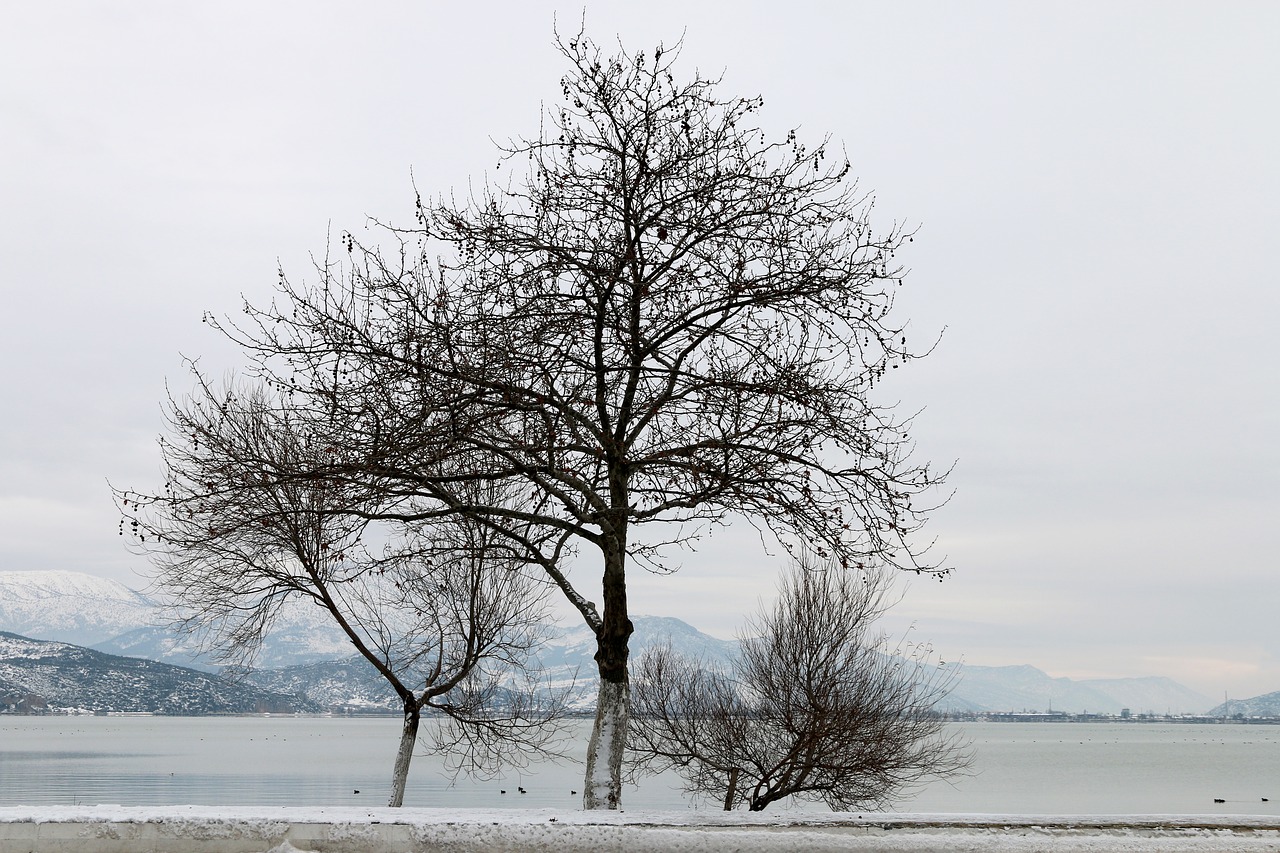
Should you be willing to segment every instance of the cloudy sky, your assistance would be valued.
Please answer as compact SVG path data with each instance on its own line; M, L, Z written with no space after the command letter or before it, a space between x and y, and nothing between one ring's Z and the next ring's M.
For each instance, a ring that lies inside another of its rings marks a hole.
M948 581L910 584L889 625L933 642L943 656L986 665L1029 663L1064 676L1169 675L1211 696L1241 698L1279 689L1280 363L1277 353L1280 204L1280 5L1269 3L709 3L588 4L588 33L639 48L684 37L683 68L723 76L723 93L764 96L767 128L841 140L863 187L876 191L878 219L919 226L900 309L918 338L943 333L935 354L904 372L892 391L914 412L919 457L954 464L953 497L928 528L956 571ZM432 192L464 187L494 167L492 140L536 132L541 104L556 100L561 64L551 46L553 22L575 30L584 10L573 3L157 3L26 3L7 8L0 47L0 570L75 569L143 586L147 569L118 539L108 487L155 484L162 395L186 388L181 357L197 357L216 374L240 361L199 319L269 298L278 263L300 278L332 232L363 229L367 216L409 221L413 179ZM688 557L678 576L635 579L634 610L678 617L725 637L771 588L777 565L751 537L731 528Z

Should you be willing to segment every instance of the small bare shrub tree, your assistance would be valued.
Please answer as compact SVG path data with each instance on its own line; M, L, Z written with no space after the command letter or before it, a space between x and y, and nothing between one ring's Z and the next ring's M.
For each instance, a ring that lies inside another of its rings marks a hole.
M179 623L227 663L250 664L281 606L290 600L308 600L325 609L361 656L376 668L402 703L404 724L393 773L390 806L401 806L423 711L440 715L440 724L431 728L432 743L458 769L482 773L549 749L556 741L559 697L541 688L529 660L546 626L545 585L525 571L502 539L461 515L401 526L375 548L366 543L383 535L365 516L366 499L347 482L318 473L337 449L315 437L304 414L281 405L260 387L218 391L199 378L194 396L171 406L168 435L160 442L167 474L160 494L119 493L117 499L125 513L122 523L158 565L156 584L185 614ZM496 488L472 483L478 499L501 504ZM280 471L310 470L314 477L281 477Z
M925 648L892 649L872 625L886 607L887 578L880 572L850 573L829 564L820 568L798 565L781 581L778 602L749 625L739 660L730 673L710 671L699 662L658 647L641 656L635 670L629 759L633 772L677 770L691 794L715 798L727 810L744 805L754 812L788 796L822 801L837 811L880 806L922 779L957 773L968 764L967 750L946 732L934 706L949 691L954 673L934 664Z

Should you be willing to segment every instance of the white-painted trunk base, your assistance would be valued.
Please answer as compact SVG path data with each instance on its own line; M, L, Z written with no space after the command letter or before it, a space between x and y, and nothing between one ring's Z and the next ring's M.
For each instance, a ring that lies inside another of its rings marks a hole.
M584 809L621 809L621 769L629 722L629 684L600 680L596 718L588 749L585 778Z

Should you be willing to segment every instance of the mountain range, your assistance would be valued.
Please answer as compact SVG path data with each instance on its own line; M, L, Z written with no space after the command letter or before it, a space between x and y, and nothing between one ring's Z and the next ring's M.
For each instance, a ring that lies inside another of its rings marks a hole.
M202 671L205 677L220 670L222 665L189 637L168 628L166 611L153 599L114 581L74 572L0 572L0 630L24 637L88 647L97 653ZM350 645L319 607L300 604L285 610L264 644L255 669L237 687L256 691L236 701L270 703L292 694L297 708L396 709L394 699L369 665L350 655ZM1126 707L1136 713L1202 713L1212 701L1171 679L1158 677L1078 680L1055 678L1030 665L996 667L962 665L953 691L940 708L955 711L1048 711L1118 713ZM538 652L544 674L553 687L570 688L571 704L584 710L594 705L594 637L584 625L558 630ZM681 620L668 617L634 617L633 655L659 643L723 669L730 666L738 644L706 635ZM1252 714L1244 708L1280 706L1280 693L1234 703L1232 713ZM0 644L0 666L8 660L9 646ZM0 692L5 692L4 670L0 668ZM200 709L216 706L201 699Z
M319 705L304 698L270 691L248 684L235 683L204 672L138 658L116 656L72 644L31 639L0 630L0 707L28 711L55 708L94 712L153 713L183 715L313 711L323 710Z

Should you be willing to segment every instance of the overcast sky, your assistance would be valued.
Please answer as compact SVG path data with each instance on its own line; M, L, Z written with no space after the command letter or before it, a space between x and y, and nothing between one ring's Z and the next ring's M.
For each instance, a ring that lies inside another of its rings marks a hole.
M685 37L682 68L724 77L723 94L764 96L766 127L842 141L863 188L876 191L878 220L918 226L900 307L917 340L945 331L934 355L909 367L890 390L919 415L914 432L920 458L955 464L952 499L928 527L956 573L943 583L915 581L889 622L974 665L1033 664L1057 676L1169 675L1214 698L1279 691L1280 366L1276 344L1280 210L1280 3L695 3L589 4L585 22L592 37L643 48ZM430 193L481 180L496 160L491 140L537 132L541 103L556 101L562 64L551 46L553 22L575 30L583 6L569 3L163 2L11 3L0 37L0 570L71 569L145 586L147 565L123 549L107 485L155 486L164 384L184 390L183 354L218 372L240 361L199 319L270 298L278 262L301 279L331 232L363 229L366 216L409 222L413 180ZM771 588L778 563L734 529L689 556L678 576L634 578L633 611L678 617L725 637Z

